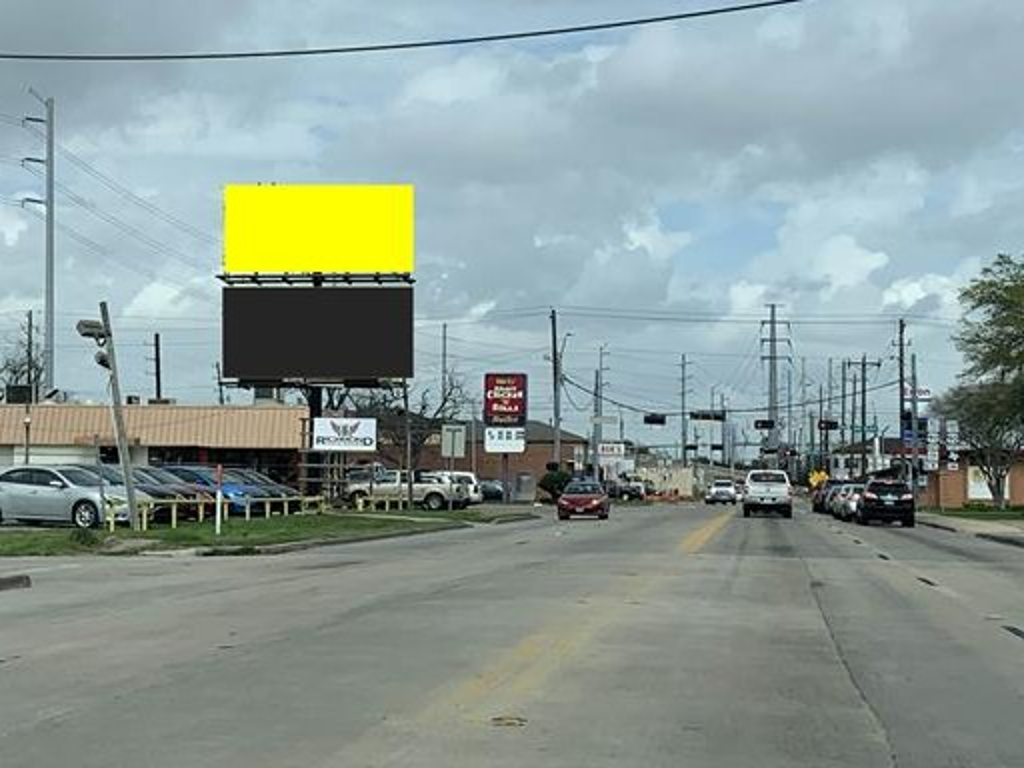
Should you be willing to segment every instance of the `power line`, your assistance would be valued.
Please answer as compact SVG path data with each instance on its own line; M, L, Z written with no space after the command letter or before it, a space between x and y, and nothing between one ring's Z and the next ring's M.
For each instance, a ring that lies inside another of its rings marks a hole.
M671 23L729 14L735 14L800 3L804 0L762 0L762 1L662 15L504 33L398 42L297 49L293 48L282 49L174 53L116 53L108 54L86 53L38 53L0 52L0 59L38 61L109 62L138 62L257 59L310 57L377 53L476 45L491 43L582 34Z

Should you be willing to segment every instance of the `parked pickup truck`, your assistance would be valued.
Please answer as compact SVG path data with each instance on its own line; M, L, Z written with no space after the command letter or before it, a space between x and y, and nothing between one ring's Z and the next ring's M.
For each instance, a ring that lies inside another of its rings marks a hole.
M743 517L750 517L754 511L778 511L786 518L791 518L793 513L792 490L788 475L784 471L776 470L752 470L746 477L746 492L743 499Z
M433 474L415 472L413 476L413 503L434 511L442 510L450 506L459 509L465 508L470 502L467 487L463 484ZM347 499L350 504L357 505L360 499L379 501L405 501L408 496L408 472L389 470L378 473L374 478L349 482L347 488Z

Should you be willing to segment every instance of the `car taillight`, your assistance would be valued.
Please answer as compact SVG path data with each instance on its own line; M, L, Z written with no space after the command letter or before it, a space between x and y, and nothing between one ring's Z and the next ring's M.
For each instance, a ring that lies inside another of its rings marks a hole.
M878 498L877 494L870 492L863 492L863 498L869 500L877 500Z

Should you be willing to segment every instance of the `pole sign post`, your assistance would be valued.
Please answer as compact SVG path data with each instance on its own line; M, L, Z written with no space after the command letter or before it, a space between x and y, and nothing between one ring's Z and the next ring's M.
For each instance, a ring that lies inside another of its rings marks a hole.
M946 426L947 469L952 472L959 471L959 455L960 449L959 422L956 420L947 420Z

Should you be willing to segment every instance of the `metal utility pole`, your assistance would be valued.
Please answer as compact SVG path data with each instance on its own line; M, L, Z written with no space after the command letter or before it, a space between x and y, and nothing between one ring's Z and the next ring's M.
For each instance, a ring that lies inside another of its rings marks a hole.
M828 472L827 459L827 448L826 444L828 431L821 428L821 424L825 414L825 408L824 385L819 383L818 416L819 458L819 467L825 467Z
M680 457L683 468L688 465L687 455L688 429L687 396L687 386L688 382L687 369L687 355L683 353L680 360L681 376L680 403L681 407L680 446Z
M599 480L600 476L598 467L599 451L598 445L601 436L600 429L601 407L601 370L595 371L592 438L592 472L595 480Z
M854 369L851 381L851 390L850 397L851 401L850 416L850 425L849 429L850 433L849 447L852 447L856 438L857 406L858 374ZM848 451L850 452L852 461L852 451ZM851 360L851 367L854 365Z
M911 488L916 500L917 492L917 469L919 436L918 431L918 392L917 369L916 353L911 353L911 416L912 420L911 429L911 459L910 478Z
M881 361L876 361L868 362L866 354L862 354L861 363L861 422L860 426L861 440L861 469L862 475L866 477L868 473L867 446L867 368L869 365L879 369L882 365Z
M792 366L786 368L786 379L787 401L786 412L787 438L786 445L791 448L793 445L794 434L793 425L793 400L792 377Z
M447 345L447 323L442 323L441 368L441 384L440 395L442 403L446 402L448 388Z
M53 98L45 98L30 88L28 92L43 104L45 111L45 117L25 117L26 122L45 124L45 159L41 161L37 158L27 158L26 161L45 165L45 198L43 202L45 206L45 262L44 285L44 339L42 389L45 393L54 389L54 318L55 310L54 287L54 236L56 204L54 191L55 181L55 111Z
M841 361L841 383L840 424L840 444L846 446L846 408L848 369L848 359Z
M123 403L121 395L113 332L107 304L104 300L99 305L104 336L105 358L109 367L117 446L121 468L124 477L130 522L134 530L137 526L138 518L134 482L131 470L131 460L123 411Z
M160 333L154 333L154 356L155 396L157 400L162 399L162 378Z
M778 343L777 326L777 305L773 303L768 306L770 310L769 331L769 391L768 418L774 423L769 433L769 449L776 451L770 455L774 458L769 464L774 467L778 467L778 450L779 446L778 417L778 377L777 364L778 352L777 347Z
M552 376L553 384L553 450L552 461L557 463L561 469L561 365L561 356L558 347L557 324L557 311L553 308L550 313L551 347Z
M906 323L904 318L900 318L898 322L898 344L899 388L899 404L898 419L900 444L903 445L904 436L905 390L905 353L906 341L905 337L906 327Z
M807 411L808 407L807 389L808 381L806 375L806 357L801 357L800 380L800 397L801 407ZM811 444L813 440L813 428L805 440L802 433L799 440L800 444L799 448L802 454L806 450L809 464L811 460ZM803 417L800 420L800 431L803 432Z
M827 417L831 418L832 414L833 394L834 390L833 367L833 358L829 356L828 361L827 394L827 398L824 412Z

